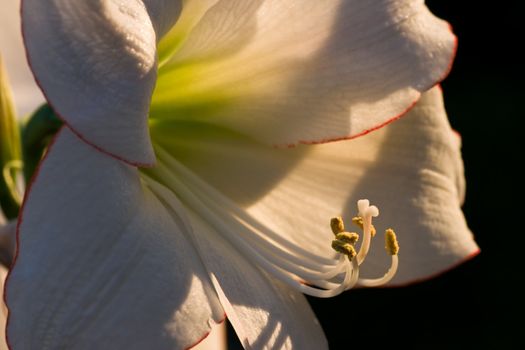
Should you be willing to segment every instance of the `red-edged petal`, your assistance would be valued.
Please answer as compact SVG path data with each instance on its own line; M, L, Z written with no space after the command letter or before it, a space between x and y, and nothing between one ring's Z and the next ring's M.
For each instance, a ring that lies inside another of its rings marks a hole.
M456 40L447 23L434 17L420 0L390 1L386 0L370 1L345 0L333 1L304 0L298 1L269 0L263 1L224 0L215 2L201 17L197 23L186 20L185 16L195 16L194 11L182 11L181 18L170 35L177 36L190 32L160 71L158 85L153 98L152 117L203 121L241 131L267 143L281 145L321 142L358 136L393 120L406 112L419 98L421 93L433 86L448 73L455 52Z
M69 129L65 128L60 133L43 163L25 202L19 225L19 251L14 267L9 276L7 288L7 302L9 309L8 336L12 349L66 348L85 349L103 348L112 349L184 349L193 345L209 332L212 323L223 319L223 312L203 266L191 244L187 241L185 229L180 223L179 214L166 207L140 179L137 169L98 152L78 139Z
M22 16L23 32L30 65L36 78L46 97L57 113L76 133L88 142L110 154L134 164L154 164L154 156L149 138L147 119L151 95L156 79L156 35L153 22L145 5L140 1L121 2L108 0L86 1L55 0L51 1L24 0L22 4Z

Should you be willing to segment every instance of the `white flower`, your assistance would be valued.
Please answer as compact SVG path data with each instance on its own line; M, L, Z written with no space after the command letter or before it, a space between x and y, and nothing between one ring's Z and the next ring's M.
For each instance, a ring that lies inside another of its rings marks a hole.
M460 210L464 189L459 140L449 127L438 88L428 90L448 73L456 43L446 23L432 16L421 1L281 0L98 1L24 0L22 10L24 35L31 67L50 104L66 123L52 145L28 194L19 223L19 253L8 281L7 300L10 311L8 335L14 349L52 348L183 349L193 345L227 314L245 347L258 348L324 349L327 345L321 329L301 292L316 293L324 288L341 291L360 281L351 280L358 268L333 253L329 220L333 215L353 216L356 199L369 198L381 208L380 226L394 225L402 243L401 262L393 283L401 284L437 273L478 251ZM359 268L361 276L381 277L389 265L388 256L372 245L367 262ZM352 141L307 145L363 135L405 114L411 108L405 117L391 126ZM331 278L333 270L349 272Z

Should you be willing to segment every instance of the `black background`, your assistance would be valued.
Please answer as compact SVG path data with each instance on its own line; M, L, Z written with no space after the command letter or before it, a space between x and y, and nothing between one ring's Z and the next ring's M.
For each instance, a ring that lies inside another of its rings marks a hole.
M525 225L521 224L525 200L521 197L524 172L517 168L523 160L525 137L521 129L525 97L522 79L525 62L520 51L525 43L524 26L525 18L516 1L487 2L430 0L426 3L436 15L450 22L460 42L452 73L442 84L445 95L445 101L451 124L462 135L467 185L467 197L464 209L467 220L481 249L481 254L457 268L435 279L405 288L355 290L331 299L308 298L322 325L332 349L376 348L384 345L402 348L432 349L469 348L487 345L509 348L521 348L525 340L518 341L525 328L521 308L525 294L519 298L519 285L525 277L524 261L525 247L521 245L525 231ZM230 335L230 349L239 349L234 340Z

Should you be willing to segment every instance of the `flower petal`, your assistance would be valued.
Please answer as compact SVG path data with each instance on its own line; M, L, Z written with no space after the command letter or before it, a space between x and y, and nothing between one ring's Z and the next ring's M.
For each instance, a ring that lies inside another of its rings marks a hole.
M392 284L399 284L429 276L453 266L478 251L460 208L464 193L463 167L458 139L448 124L439 87L425 93L418 104L402 119L385 128L355 140L297 147L292 149L279 149L267 147L252 140L220 129L208 132L202 124L192 127L180 125L179 133L172 134L173 130L165 129L173 138L166 138L158 129L165 128L162 123L152 129L155 139L188 169L219 191L223 201L219 206L249 214L251 218L243 218L252 228L256 226L259 234L272 231L308 251L329 258L333 253L330 243L333 238L329 225L330 218L342 214L347 222L356 214L356 201L365 197L380 208L380 216L375 222L379 231L393 226L398 236L400 244L400 268ZM389 265L389 257L383 249L384 240L379 238L374 240L371 252L362 270L362 277L381 277ZM197 188L200 193L212 193L211 189Z
M208 213L194 212L189 207L186 211L190 216L181 216L182 221L192 238L209 273L219 299L245 348L262 349L325 349L327 346L323 331L303 295L289 288L260 270L256 265L252 265L252 257L244 251L240 251L223 238L221 230L224 226L219 223L211 226L207 220L211 218ZM169 188L158 184L155 189L158 196L176 212L180 212L183 205ZM231 228L231 235L242 235L242 231ZM234 215L224 208L220 210L224 216ZM184 183L177 190L187 187ZM160 175L152 169L153 174Z
M183 0L142 0L148 12L154 26L156 34L158 41L167 32L171 29L178 19L182 9L182 4Z
M16 108L19 116L23 116L35 110L44 100L43 96L35 82L28 65L23 44L21 32L20 18L19 14L20 0L12 0L3 2L0 14L1 31L0 32L0 54L3 58L10 78L10 82L14 95Z
M214 229L197 216L192 216L192 224L196 233L199 237L198 242L205 263L212 276L213 283L217 290L222 304L243 346L250 349L328 349L327 342L321 327L304 296L300 293L293 290L267 275L251 263L247 257L234 248L217 233Z
M153 1L130 1L126 2L110 0L84 1L55 0L43 2L39 0L24 0L22 8L23 31L30 64L34 74L46 97L55 110L74 131L88 142L110 154L133 164L154 164L154 156L149 139L147 120L151 95L156 79L156 30L166 31L168 13L176 19L181 2Z
M45 160L26 200L19 226L19 253L7 284L7 302L10 314L8 329L10 345L17 349L58 348L92 349L96 348L119 349L184 349L193 345L209 332L212 323L223 319L223 312L206 272L195 251L186 239L178 214L166 208L140 180L137 169L96 151L81 141L69 129L63 128Z
M152 101L151 118L173 118L205 121L243 132L271 144L292 145L355 137L380 126L405 113L419 98L421 93L434 85L448 73L454 55L456 42L448 24L432 15L421 0L388 1L384 0L362 2L351 0L325 1L312 0L298 1L270 0L219 0L205 12L176 50L159 71L159 81ZM175 28L187 25L185 7Z

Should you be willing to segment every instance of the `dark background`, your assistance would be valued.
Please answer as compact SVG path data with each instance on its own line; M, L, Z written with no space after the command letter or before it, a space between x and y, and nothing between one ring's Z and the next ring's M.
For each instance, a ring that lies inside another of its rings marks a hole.
M459 47L452 72L442 84L444 90L446 106L452 126L462 135L467 183L467 197L464 209L467 220L481 249L481 254L457 268L435 279L405 288L355 290L331 299L308 298L329 340L331 349L376 348L383 345L404 348L432 349L469 348L490 345L500 348L519 348L525 341L516 341L521 332L525 332L524 314L520 310L525 294L519 297L519 285L525 277L524 261L525 247L522 243L525 232L525 225L521 224L525 199L520 198L522 191L520 180L525 179L525 173L517 168L524 158L525 138L521 129L525 96L522 80L524 65L523 54L518 52L525 43L523 11L519 9L517 0L496 2L427 0L427 4L436 15L450 22L459 40ZM238 348L230 335L232 350ZM348 312L348 317L339 317L343 312Z

